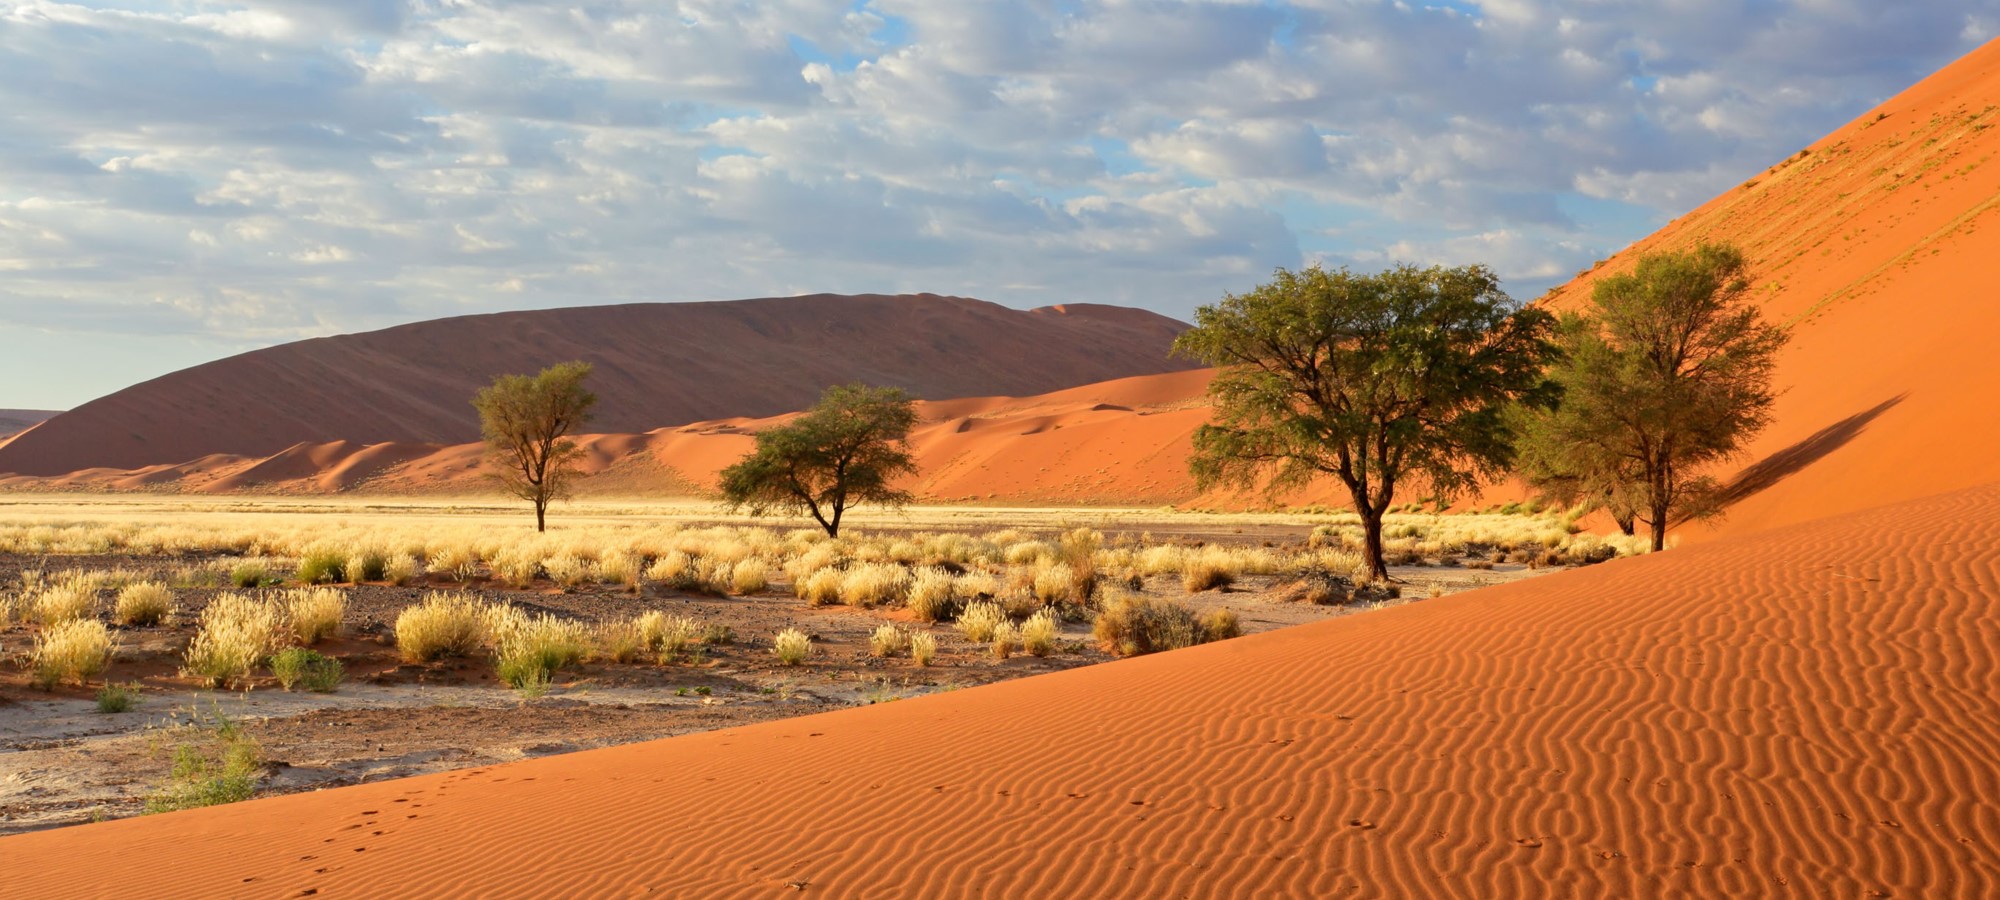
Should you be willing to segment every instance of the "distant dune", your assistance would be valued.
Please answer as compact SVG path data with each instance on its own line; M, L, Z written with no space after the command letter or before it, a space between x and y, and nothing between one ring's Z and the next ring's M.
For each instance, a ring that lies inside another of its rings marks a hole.
M2000 698L1993 690L1993 653L2000 644L2000 485L1171 653L852 710L511 764L0 838L0 862L19 896L746 896L907 897L1003 896L1993 897L2000 891Z
M56 411L0 409L0 446L4 446L5 440L58 414Z
M814 296L729 302L641 304L504 313L430 321L374 332L286 344L195 367L120 391L52 419L0 448L0 472L47 476L97 468L132 470L222 454L261 458L301 443L459 443L479 434L469 397L497 374L528 371L565 359L585 359L598 365L592 386L602 398L598 430L630 433L724 416L769 416L805 407L826 385L855 380L902 387L929 398L1038 393L1107 379L1188 369L1192 364L1169 357L1169 344L1186 325L1151 312L1082 303L1020 311L977 300L934 296Z
M1740 533L2000 479L2000 352L2000 293L2000 71L2000 41L1984 47L1617 256L1553 296L1552 305L1571 309L1585 302L1598 276L1627 269L1636 254L1717 239L1739 243L1754 262L1757 301L1773 320L1793 325L1792 341L1780 362L1774 426L1748 449L1729 516L1711 530Z

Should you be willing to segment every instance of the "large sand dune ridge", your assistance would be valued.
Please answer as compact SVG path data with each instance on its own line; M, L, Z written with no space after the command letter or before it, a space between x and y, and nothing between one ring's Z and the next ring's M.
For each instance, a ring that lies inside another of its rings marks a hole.
M1993 688L2000 623L2000 484L1542 579L1162 655L874 707L529 762L0 839L0 862L22 895L335 896L763 895L796 884L819 896L1863 896L1990 897L2000 890L2000 704Z

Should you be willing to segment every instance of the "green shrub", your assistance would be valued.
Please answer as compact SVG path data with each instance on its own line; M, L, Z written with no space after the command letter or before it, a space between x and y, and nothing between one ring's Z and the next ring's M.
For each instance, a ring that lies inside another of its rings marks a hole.
M368 582L378 582L387 580L389 557L379 550L369 549L355 553L347 560L343 569L345 580L355 583Z
M101 714L114 714L130 711L139 703L140 691L138 684L119 685L106 683L96 694L96 707Z
M270 665L274 675L284 690L289 691L297 686L313 692L332 692L342 679L345 670L340 661L306 648L290 648L273 655Z
M347 556L339 551L321 548L308 551L301 559L295 574L295 579L302 584L325 584L346 581Z
M268 561L262 558L248 558L238 563L230 569L228 582L236 587L245 589L261 587L273 582L271 571Z

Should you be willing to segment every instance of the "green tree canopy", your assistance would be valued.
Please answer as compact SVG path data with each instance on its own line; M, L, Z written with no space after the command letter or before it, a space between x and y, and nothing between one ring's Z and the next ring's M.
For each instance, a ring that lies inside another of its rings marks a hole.
M1446 500L1512 465L1514 432L1507 411L1517 403L1548 404L1553 394L1542 373L1555 355L1548 312L1518 306L1500 290L1494 272L1482 266L1421 268L1405 265L1370 275L1312 267L1298 273L1280 269L1270 282L1197 311L1196 326L1177 339L1176 350L1220 369L1210 388L1215 421L1197 431L1192 467L1199 485L1253 485L1261 478L1272 491L1301 487L1315 478L1332 475L1346 487L1364 526L1366 562L1374 578L1388 577L1382 547L1382 519L1401 487L1416 479L1438 500Z
M533 503L538 531L545 531L548 503L566 497L577 472L574 464L580 451L568 436L590 420L597 398L582 386L593 367L583 361L556 364L533 376L504 374L476 394L473 403L480 416L488 461L495 477L510 494Z
M837 536L845 511L864 502L899 506L911 501L910 493L894 488L893 481L918 470L905 440L917 421L913 399L902 389L852 385L830 387L813 407L791 423L757 433L754 451L721 473L722 494L726 505L760 515L774 511L808 514L831 536Z
M1717 512L1718 483L1701 470L1729 457L1767 425L1775 395L1771 383L1777 354L1788 338L1784 329L1764 322L1757 308L1746 301L1750 283L1744 254L1733 246L1704 244L1689 250L1643 254L1632 272L1605 277L1595 285L1590 315L1567 314L1560 330L1567 358L1553 373L1564 394L1557 410L1530 416L1524 475L1555 498L1601 502L1613 512L1648 523L1654 550L1663 549L1670 525Z

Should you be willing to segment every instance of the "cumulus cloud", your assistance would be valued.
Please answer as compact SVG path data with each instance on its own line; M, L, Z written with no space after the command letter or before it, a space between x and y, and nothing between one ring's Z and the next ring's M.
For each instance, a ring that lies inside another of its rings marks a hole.
M0 321L85 349L96 335L168 332L231 347L479 310L651 299L707 299L814 291L946 290L1019 305L1085 300L1139 304L1180 316L1283 265L1485 261L1530 297L1992 37L2000 25L1987 0L1889 4L1860 0L1662 0L1614 5L1592 0L1061 0L583 0L0 0ZM38 369L30 392L72 403L120 383L58 382ZM30 377L0 364L0 383Z

